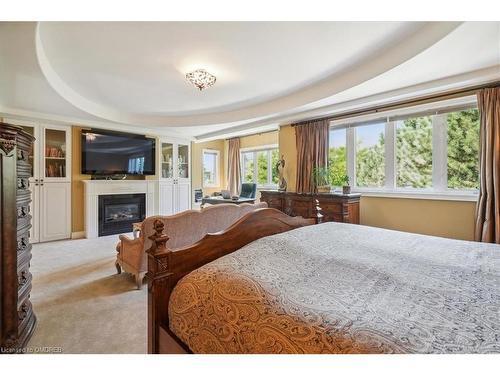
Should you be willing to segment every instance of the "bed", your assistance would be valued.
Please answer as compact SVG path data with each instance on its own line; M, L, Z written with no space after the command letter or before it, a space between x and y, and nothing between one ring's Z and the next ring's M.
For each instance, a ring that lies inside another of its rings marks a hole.
M329 222L316 225L301 218L291 218L274 209L261 209L246 215L225 232L209 235L198 243L177 253L162 248L165 237L159 230L155 239L158 246L150 251L150 353L459 353L500 353L500 246L496 245L446 239L355 225ZM163 270L158 268L160 258L163 262Z

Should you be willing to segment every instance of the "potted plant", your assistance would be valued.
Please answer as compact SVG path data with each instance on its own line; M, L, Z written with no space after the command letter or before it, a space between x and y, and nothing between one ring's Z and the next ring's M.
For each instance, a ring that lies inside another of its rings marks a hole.
M351 193L351 187L349 183L349 177L348 175L344 175L342 178L343 182L343 188L342 186L343 191L343 194L346 195Z
M312 172L313 176L313 181L316 187L318 193L329 193L331 190L329 169L326 167L315 167Z

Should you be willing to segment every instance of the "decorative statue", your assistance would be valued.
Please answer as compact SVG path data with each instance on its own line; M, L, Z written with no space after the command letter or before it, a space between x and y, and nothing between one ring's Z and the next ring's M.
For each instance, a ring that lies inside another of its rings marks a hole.
M279 186L278 190L281 191L286 191L287 189L287 183L284 177L284 173L285 161L283 155L282 155L280 160L278 160L275 166L275 168L278 174L279 178Z

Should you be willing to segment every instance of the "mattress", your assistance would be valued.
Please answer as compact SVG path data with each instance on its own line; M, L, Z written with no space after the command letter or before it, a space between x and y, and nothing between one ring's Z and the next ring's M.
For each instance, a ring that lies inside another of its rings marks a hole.
M170 329L195 353L500 353L500 245L454 240L340 223L325 223L297 229L257 240L192 272L179 281L171 296L169 307Z

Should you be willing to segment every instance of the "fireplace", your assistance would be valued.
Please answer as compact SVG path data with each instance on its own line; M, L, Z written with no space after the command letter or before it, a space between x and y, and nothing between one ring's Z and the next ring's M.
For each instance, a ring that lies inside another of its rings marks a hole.
M118 194L116 195L99 195L98 235L103 236L122 233L132 232L132 224L138 222L145 220L145 194Z

